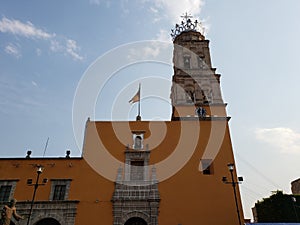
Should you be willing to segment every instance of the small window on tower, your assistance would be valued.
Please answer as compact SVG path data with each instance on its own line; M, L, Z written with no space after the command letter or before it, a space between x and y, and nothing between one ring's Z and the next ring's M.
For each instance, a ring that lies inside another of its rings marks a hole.
M190 56L184 56L184 69L190 69L191 65L190 64Z
M206 68L206 64L203 57L198 57L198 65L200 69L202 69Z
M204 175L209 175L213 174L213 169L212 160L210 159L201 159L201 167L202 167L201 169Z

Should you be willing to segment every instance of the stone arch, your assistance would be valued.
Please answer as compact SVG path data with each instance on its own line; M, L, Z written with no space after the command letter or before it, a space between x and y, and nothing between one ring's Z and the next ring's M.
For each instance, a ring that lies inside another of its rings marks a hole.
M195 88L193 83L186 83L184 89L185 89L186 99L188 101L194 102L195 98Z
M60 225L65 224L64 221L64 220L63 216L59 214L55 214L55 218L53 215L54 214L50 215L49 214L45 212L41 212L38 216L34 216L32 219L32 224L37 225L42 225L38 223L43 220L45 219L49 219L57 221L59 223L56 225Z
M123 225L147 225L147 222L143 219L139 217L133 217L129 219L125 222L125 224Z
M141 212L137 211L133 211L131 212L126 214L122 219L122 221L123 219L122 224L125 224L129 219L134 218L140 218L144 220L147 224L150 224L150 218L148 214Z
M50 217L48 218L44 218L35 223L35 225L61 225L61 223L60 223L55 219Z
M197 85L195 92L196 102L199 103L211 103L213 99L212 94L212 89L210 84L208 83L203 83L199 85Z

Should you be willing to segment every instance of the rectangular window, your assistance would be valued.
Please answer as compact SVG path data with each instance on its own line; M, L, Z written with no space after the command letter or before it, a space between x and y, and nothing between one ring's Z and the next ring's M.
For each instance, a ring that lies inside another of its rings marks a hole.
M142 160L133 160L135 161L131 161L131 162L130 179L133 180L143 180L144 178L144 161Z
M143 149L143 138L144 134L143 134L144 132L142 131L140 132L134 132L133 135L133 149Z
M66 185L55 185L54 190L53 196L53 200L65 200L66 189Z
M210 159L201 159L201 161L202 171L204 175L208 175L213 174L213 169L212 160Z
M206 64L203 57L198 57L198 67L201 69L205 69L206 68Z
M134 149L142 149L142 137L140 135L136 135L134 138Z
M72 179L51 179L51 189L50 193L49 200L68 200L71 183Z
M1 185L0 190L0 202L5 202L9 201L10 196L12 188L12 185Z
M190 69L191 65L190 64L190 56L184 56L184 60L183 58L184 62L184 69Z

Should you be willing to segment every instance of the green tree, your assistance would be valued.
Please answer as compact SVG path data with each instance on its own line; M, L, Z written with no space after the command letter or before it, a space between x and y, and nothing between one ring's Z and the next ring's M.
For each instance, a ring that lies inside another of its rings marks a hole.
M255 205L256 214L256 218L257 222L289 222L291 223L296 222L300 222L300 196L291 195L285 194L284 195L282 191L276 191L276 193L275 193L268 198L264 198L262 201L258 201Z

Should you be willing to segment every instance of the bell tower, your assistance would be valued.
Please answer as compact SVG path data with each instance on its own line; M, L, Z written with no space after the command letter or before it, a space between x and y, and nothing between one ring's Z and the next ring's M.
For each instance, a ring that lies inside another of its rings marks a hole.
M176 24L175 29L172 30L173 44L174 44L173 57L174 72L172 80L171 99L173 108L172 113L172 120L180 120L190 118L194 118L207 119L211 117L222 116L222 117L226 116L225 105L222 99L220 87L220 75L216 73L216 69L212 67L209 46L209 41L205 39L204 35L197 30L198 23L196 19L193 23L186 14L180 25Z

